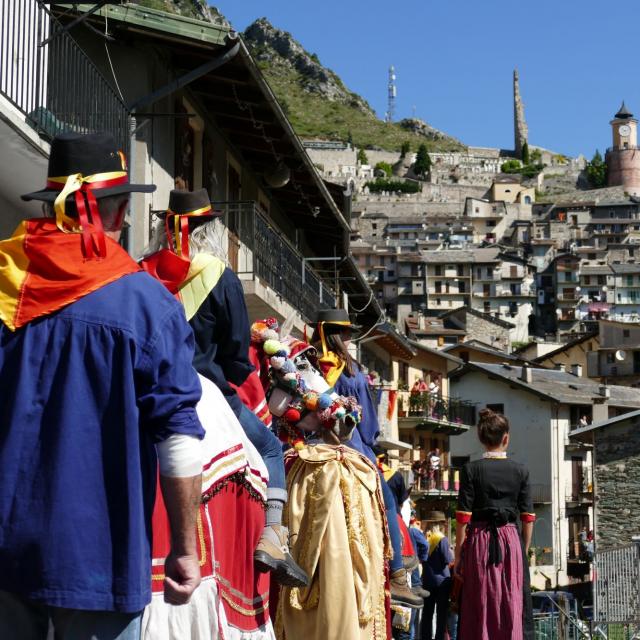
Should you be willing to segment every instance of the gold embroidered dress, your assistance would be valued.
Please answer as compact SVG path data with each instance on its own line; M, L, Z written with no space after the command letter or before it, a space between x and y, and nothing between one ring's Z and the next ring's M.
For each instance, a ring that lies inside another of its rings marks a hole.
M294 559L311 578L307 588L283 588L280 594L276 627L278 640L386 640L385 597L385 579L384 564L391 554L378 472L370 461L350 447L322 445L305 447L291 454L295 459L287 475L288 500L285 510L285 522L292 535L291 553Z

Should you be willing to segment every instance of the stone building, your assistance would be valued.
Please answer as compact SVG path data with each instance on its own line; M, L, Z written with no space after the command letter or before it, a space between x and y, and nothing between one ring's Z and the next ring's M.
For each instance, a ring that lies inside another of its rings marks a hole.
M594 527L596 551L603 551L607 549L630 544L634 536L640 535L640 411L636 410L576 430L570 434L570 439L578 443L586 443L592 447L592 473L594 494L596 498L594 505Z
M511 342L510 332L516 327L513 323L497 318L493 315L469 307L464 306L440 315L447 327L464 330L467 340L478 340L494 348L509 353ZM456 354L464 360L468 361L468 353L466 357Z
M601 320L598 322L599 328L599 341L597 347L587 353L587 375L592 378L601 380L604 382L637 387L640 383L640 324L635 323Z
M637 128L638 122L623 102L621 107L610 123L612 128L613 144L606 152L606 161L608 168L608 186L622 185L629 192L633 194L640 194L640 151L637 140Z

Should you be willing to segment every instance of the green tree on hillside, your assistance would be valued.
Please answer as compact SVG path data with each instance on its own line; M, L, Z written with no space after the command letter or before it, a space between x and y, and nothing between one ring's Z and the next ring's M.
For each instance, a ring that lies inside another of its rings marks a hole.
M383 172L387 177L391 177L392 173L392 166L388 163L383 161L379 161L375 166L375 172Z
M518 173L522 169L522 165L520 161L516 159L510 159L506 161L501 165L501 171L504 173Z
M522 147L522 161L523 165L528 165L530 162L530 158L529 147L528 142L525 141Z
M357 153L357 160L358 164L362 165L366 165L369 164L368 156L367 155L364 149L360 148Z
M408 141L404 141L401 146L400 151L400 157L403 158L407 155L406 154L410 152L411 147L411 143Z
M542 158L542 152L538 149L533 149L530 153L530 162L534 164L537 164L541 162Z
M421 177L425 177L430 170L432 162L425 144L421 144L417 152L416 160L414 166L414 173Z
M607 166L598 150L597 149L591 161L587 163L586 171L589 182L593 188L601 188L607 186Z
M347 139L347 143L352 147L353 147L353 136L351 130L349 130L348 133Z

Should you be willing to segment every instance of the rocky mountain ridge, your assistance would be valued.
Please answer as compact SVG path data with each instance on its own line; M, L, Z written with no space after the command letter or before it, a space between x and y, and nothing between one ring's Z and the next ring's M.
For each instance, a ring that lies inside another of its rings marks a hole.
M299 135L303 137L339 139L345 142L350 139L358 146L398 151L403 142L409 142L415 150L423 141L432 150L446 150L463 148L459 141L416 118L407 119L391 124L381 121L366 100L346 87L339 76L333 71L322 65L317 55L309 52L290 33L273 26L267 18L259 18L244 31L243 37Z
M357 109L368 115L375 115L368 103L363 98L347 89L340 78L331 70L323 66L316 55L308 53L296 39L288 32L273 27L266 18L260 18L250 25L244 32L244 40L251 48L256 60L280 67L288 68L304 77L303 89L311 93L315 93L331 101L339 102Z

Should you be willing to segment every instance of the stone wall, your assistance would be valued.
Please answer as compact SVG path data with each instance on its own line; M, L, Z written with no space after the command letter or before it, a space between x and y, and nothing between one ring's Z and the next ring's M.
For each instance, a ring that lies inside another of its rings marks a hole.
M467 333L466 340L470 340L475 339L491 345L496 348L509 352L510 348L510 336L509 329L501 327L494 323L469 313L466 316L466 329Z
M631 543L632 536L640 534L640 419L636 418L625 423L596 430L595 435L596 542L599 550Z

